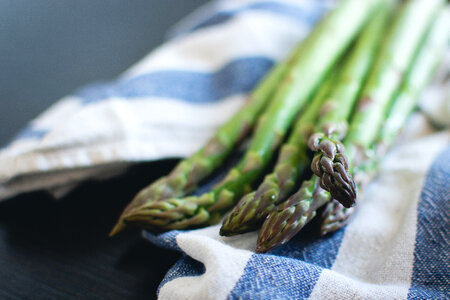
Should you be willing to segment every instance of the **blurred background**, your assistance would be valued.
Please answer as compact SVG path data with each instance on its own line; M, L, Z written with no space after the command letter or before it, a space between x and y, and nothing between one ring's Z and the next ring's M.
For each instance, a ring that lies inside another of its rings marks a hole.
M196 8L207 2L206 0L172 0L168 1L146 0L41 0L37 1L27 0L0 0L0 102L1 106L0 127L0 147L5 146L24 125L58 99L72 92L83 85L94 81L114 78L164 41L166 33L171 26Z

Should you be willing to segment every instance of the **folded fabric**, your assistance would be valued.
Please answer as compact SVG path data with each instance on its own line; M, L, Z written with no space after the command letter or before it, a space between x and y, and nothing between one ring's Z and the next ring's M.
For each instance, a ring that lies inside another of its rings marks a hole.
M246 95L275 63L287 55L294 45L307 35L311 28L332 5L332 1L295 0L231 0L212 2L177 25L172 31L170 40L112 82L92 85L60 101L36 119L6 148L0 152L0 200L26 191L45 189L61 195L86 179L117 175L133 163L171 157L183 157L198 149L214 131L242 105ZM450 232L450 130L446 129L449 119L448 81L444 86L440 83L448 71L449 59L443 63L443 75L423 96L420 103L421 110L412 117L394 148L384 158L377 177L360 196L362 203L359 210L347 227L330 236L319 238L300 234L281 247L266 254L254 254L257 232L227 238L218 236L219 225L190 231L171 231L157 236L145 231L143 236L157 245L185 253L183 257L167 274L160 286L158 294L161 299L427 299L450 299L450 261L448 255Z
M183 157L193 152L211 136L215 128L226 120L242 105L246 95L275 63L286 56L295 44L299 42L330 5L327 1L270 1L235 0L212 2L175 27L168 42L155 50L117 79L110 82L93 84L59 101L34 120L4 149L0 151L0 200L20 193L40 189L50 190L59 196L86 179L111 176L123 171L130 163L174 157Z

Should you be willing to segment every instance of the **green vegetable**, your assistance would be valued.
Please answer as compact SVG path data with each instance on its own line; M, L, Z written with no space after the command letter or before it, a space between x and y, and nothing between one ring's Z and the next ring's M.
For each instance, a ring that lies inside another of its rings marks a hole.
M128 215L153 202L176 197L181 197L195 190L198 184L218 168L229 155L233 149L249 132L266 105L270 102L275 90L282 80L293 62L301 51L302 45L300 44L292 53L289 58L274 67L266 77L260 82L255 90L249 95L246 103L234 116L218 129L214 136L200 149L191 156L180 161L170 173L154 182L140 191L124 210L121 215L119 220L111 232L111 236L123 230L127 226L123 221L124 216Z
M374 155L370 160L363 164L354 168L354 172L358 186L363 187L377 171L379 162L384 153L391 147L416 105L420 94L423 91L430 80L437 66L444 54L450 38L450 14L448 10L443 10L434 24L415 59L412 67L402 83L401 89L395 97L386 119L382 127L377 141L375 145L377 149ZM346 208L336 201L328 203L321 217L321 236L335 231L343 227L348 223L348 219L353 215L356 210L355 207L350 208Z
M359 0L344 0L320 23L306 39L293 65L285 78L281 83L269 105L259 120L249 147L242 160L229 173L226 178L209 192L202 195L183 198L174 197L145 203L136 208L129 210L122 215L122 219L127 223L157 230L182 229L190 227L216 223L227 210L234 205L236 199L249 190L250 186L265 168L283 139L296 114L315 90L333 65L355 37L368 18L374 7L382 0L371 0L363 2Z
M414 56L420 47L420 43L443 1L412 0L403 4L379 52L359 100L357 109L351 121L349 131L344 141L345 151L348 157L352 159L349 164L354 164L367 172L372 168L369 152L376 141L383 122L387 117L387 111L390 106L391 100L400 89L401 79L394 76L397 72L406 73L410 70ZM317 176L305 182L297 193L270 213L263 224L258 238L257 251L265 252L286 242L298 232L312 217L314 210L332 199L331 195L317 187ZM340 181L335 178L329 178L321 187L334 188L339 187ZM343 176L347 174L341 170L346 166L341 166L339 175ZM381 136L391 136L389 131ZM427 79L429 74L422 74ZM344 165L346 160L339 162ZM413 74L411 69L411 76L418 76ZM278 227L272 228L274 223ZM396 128L400 129L402 127L397 125ZM313 195L320 195L318 198ZM415 32L410 32L412 28Z
M250 231L259 227L264 219L275 206L278 203L286 198L295 186L297 180L308 164L310 164L310 159L307 154L307 147L306 142L313 131L321 107L327 96L333 81L334 76L329 76L326 81L320 88L306 109L301 114L296 122L287 142L282 145L278 159L273 172L265 176L263 181L256 190L244 195L225 220L220 230L220 234L227 236Z
M372 62L372 57L376 54L377 45L385 28L387 18L390 14L392 3L384 2L379 7L378 12L369 22L362 32L339 73L335 84L331 89L329 100L324 105L325 113L318 128L320 132L310 137L310 142L316 151L320 151L315 157L315 162L321 164L319 168L324 166L323 160L329 160L330 152L334 156L329 168L325 169L327 173L320 177L313 175L311 179L303 183L299 190L286 201L275 208L267 217L263 224L258 238L257 251L264 252L274 248L286 242L305 226L316 214L317 209L331 200L330 193L324 190L330 170L336 169L341 172L343 177L348 181L346 170L348 170L347 159L343 160L342 151L335 151L344 146L339 142L332 143L330 139L324 137L329 136L336 139L343 137L349 115ZM313 171L317 172L317 167L313 165Z

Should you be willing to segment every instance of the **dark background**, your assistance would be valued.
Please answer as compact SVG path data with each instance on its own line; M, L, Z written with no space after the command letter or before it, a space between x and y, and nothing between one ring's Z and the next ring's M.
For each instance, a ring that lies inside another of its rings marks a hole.
M111 239L106 236L121 210L140 188L171 169L175 160L143 164L133 167L123 176L103 182L88 182L57 202L44 192L36 192L16 197L0 203L0 299L150 299L155 298L157 287L164 275L179 257L178 253L156 247L142 239L138 230L130 231ZM195 8L203 4L206 0L173 0L167 1L145 0L27 0L0 0L0 146L4 146L27 122L61 97L71 93L82 85L93 81L113 78L144 56L153 48L162 43L168 28Z
M4 146L27 122L61 97L92 81L113 78L143 57L151 50L163 42L168 28L196 8L207 2L206 0L74 0L0 0L0 102L1 106L0 125L0 146Z

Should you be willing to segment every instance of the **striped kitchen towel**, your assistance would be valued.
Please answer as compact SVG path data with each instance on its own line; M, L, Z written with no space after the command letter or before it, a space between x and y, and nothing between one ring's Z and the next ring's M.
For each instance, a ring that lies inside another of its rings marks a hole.
M36 119L7 147L0 152L0 200L26 191L45 189L60 195L84 180L118 174L133 163L171 157L184 157L199 148L221 123L230 117L243 103L245 96L275 63L285 57L296 43L304 38L314 24L332 5L332 1L312 0L230 0L212 2L175 26L167 42L112 82L92 85L58 102ZM448 83L442 87L439 83L423 94L420 111L412 117L394 148L384 157L379 174L361 195L362 205L347 227L330 236L318 238L301 233L281 247L265 254L254 254L257 232L227 238L218 236L219 225L191 231L172 231L159 235L143 232L144 237L159 246L183 252L184 256L167 274L160 286L158 296L164 299L450 299L450 145Z
M415 115L408 125L409 132L404 132L401 142L383 159L379 175L360 196L362 203L358 212L347 226L332 235L321 238L302 232L284 245L265 254L253 253L256 246L257 231L227 238L219 236L219 225L191 231L172 231L156 236L145 231L144 236L157 245L186 253L168 273L161 284L158 293L160 299L364 299L450 299L450 131L431 134L419 132L418 128L431 128L422 115Z
M85 179L102 178L119 174L132 163L166 158L181 157L191 154L211 136L215 129L237 111L244 101L246 95L275 63L285 57L296 44L304 38L315 23L332 6L330 1L295 0L269 1L243 0L213 1L181 22L171 31L169 40L115 80L91 85L59 101L34 120L4 149L0 150L0 200L20 193L41 189L49 190L59 197Z

